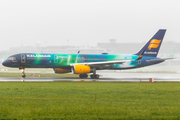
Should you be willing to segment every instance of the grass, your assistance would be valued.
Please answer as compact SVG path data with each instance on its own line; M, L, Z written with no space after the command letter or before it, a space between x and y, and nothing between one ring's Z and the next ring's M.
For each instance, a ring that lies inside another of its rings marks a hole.
M152 83L146 83L142 82L138 83L122 82L62 82L0 82L0 119L5 119L65 119L98 120L110 119L114 120L121 119L180 119L180 102L179 104L180 96L180 82L172 83L166 82L162 83L158 82ZM96 94L96 101L95 98L95 92Z

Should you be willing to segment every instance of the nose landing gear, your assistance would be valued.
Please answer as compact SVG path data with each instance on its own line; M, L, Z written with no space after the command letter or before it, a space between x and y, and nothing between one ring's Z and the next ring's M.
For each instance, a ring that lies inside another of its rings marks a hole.
M21 68L23 69L20 68L22 75L22 78L25 78L26 77L25 72L25 68Z

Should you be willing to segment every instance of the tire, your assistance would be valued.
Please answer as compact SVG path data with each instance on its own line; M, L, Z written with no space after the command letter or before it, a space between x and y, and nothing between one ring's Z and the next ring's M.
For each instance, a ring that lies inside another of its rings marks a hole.
M92 74L91 76L90 74L91 79L94 79L95 77L96 76Z
M86 74L80 74L79 77L82 78L87 78L89 76Z
M97 73L95 76L96 79L99 79L99 75Z
M88 75L86 74L84 74L84 78L88 78Z
M83 74L79 74L79 77L82 78L83 78Z
M93 75L90 75L90 78L93 79Z
M92 75L94 74L90 75L91 79L99 79L99 75L98 74L94 75Z
M27 75L22 75L23 78L27 77L25 76Z

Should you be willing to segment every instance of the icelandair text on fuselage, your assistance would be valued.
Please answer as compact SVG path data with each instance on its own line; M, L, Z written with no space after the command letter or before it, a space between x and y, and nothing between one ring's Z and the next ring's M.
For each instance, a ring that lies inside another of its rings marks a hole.
M144 54L157 54L157 52L144 52Z
M27 57L51 57L51 55L27 55Z

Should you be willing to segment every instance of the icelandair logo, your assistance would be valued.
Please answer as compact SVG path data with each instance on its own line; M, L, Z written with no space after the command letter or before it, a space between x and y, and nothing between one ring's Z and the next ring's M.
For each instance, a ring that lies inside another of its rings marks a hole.
M144 54L157 54L157 52L144 52Z
M161 40L153 39L152 39L148 47L149 50L151 50L151 48L158 48L158 47L161 42Z
M27 55L27 57L52 57L49 55Z

